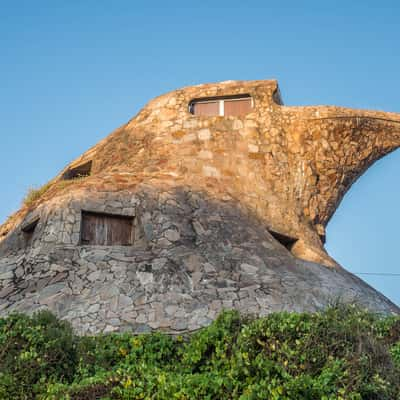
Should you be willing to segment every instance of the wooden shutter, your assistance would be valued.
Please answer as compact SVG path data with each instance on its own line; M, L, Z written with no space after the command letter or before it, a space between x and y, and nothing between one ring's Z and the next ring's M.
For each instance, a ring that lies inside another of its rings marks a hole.
M81 241L82 244L93 245L131 245L133 242L133 218L124 216L86 212L82 212L82 218Z
M195 103L193 105L193 113L194 115L213 116L218 116L219 114L219 102L217 101L209 101L211 102L207 102L201 103L203 102Z
M252 111L252 102L251 98L244 98L242 99L228 99L224 100L224 115L227 116L238 116L246 114Z

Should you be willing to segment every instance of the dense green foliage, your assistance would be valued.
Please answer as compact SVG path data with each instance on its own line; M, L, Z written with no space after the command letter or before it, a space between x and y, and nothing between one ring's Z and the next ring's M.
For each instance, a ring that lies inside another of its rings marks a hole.
M388 317L382 318L352 306L334 306L318 314L276 313L260 319L245 318L233 311L225 312L211 325L190 336L173 337L157 333L144 335L116 334L82 337L74 336L69 325L44 311L33 316L13 315L0 320L0 399L39 399L43 400L68 399L80 400L101 399L172 399L181 400L204 399L270 399L274 400L319 399L325 400L336 399L400 399L400 318Z

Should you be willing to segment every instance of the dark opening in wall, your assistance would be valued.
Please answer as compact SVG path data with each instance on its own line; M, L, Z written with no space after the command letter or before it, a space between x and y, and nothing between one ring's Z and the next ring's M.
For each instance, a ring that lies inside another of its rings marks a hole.
M38 224L40 218L36 218L32 220L31 220L21 227L21 231L22 231L25 237L25 239L30 240L33 236L35 230Z
M78 166L77 167L68 169L64 174L63 177L64 180L69 180L84 177L90 176L92 167L92 161L89 161L85 163Z
M241 95L218 97L193 99L189 104L189 110L191 114L199 116L237 116L244 115L252 111L254 104L252 97L246 94L247 95Z
M7 236L7 234L10 232L8 231L10 230L6 229L0 232L0 238Z
M134 238L134 218L132 217L119 215L82 211L81 234L80 244L85 245L102 245L106 246L115 245L128 246L133 244Z
M269 233L280 243L290 251L291 251L293 246L297 241L299 239L291 237L275 231L269 230Z

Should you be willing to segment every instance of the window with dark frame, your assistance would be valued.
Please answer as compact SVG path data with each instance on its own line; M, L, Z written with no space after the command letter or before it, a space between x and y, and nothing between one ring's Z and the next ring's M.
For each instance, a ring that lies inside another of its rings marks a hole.
M203 98L192 100L189 105L189 110L191 114L198 116L240 116L251 112L254 106L253 98L249 95L240 95L236 96L230 96L210 98Z
M64 180L69 180L90 176L92 167L92 161L89 161L85 163L73 168L68 169L64 174L63 177Z
M80 243L83 245L94 245L111 246L115 245L126 246L132 245L134 240L134 217L119 215L82 211L81 234Z

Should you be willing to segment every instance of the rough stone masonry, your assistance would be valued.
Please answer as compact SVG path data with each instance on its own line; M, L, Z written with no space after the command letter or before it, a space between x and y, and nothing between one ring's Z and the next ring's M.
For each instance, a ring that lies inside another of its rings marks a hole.
M260 315L279 310L315 311L336 300L356 302L374 311L386 313L399 313L399 308L382 295L337 264L324 250L325 227L352 183L376 160L397 148L400 143L400 114L357 110L338 107L286 107L281 103L277 81L228 81L216 84L204 84L178 90L154 99L133 118L61 171L35 201L26 204L0 227L0 316L17 311L30 313L40 309L50 309L63 319L70 321L78 332L83 334L118 331L148 332L155 329L173 333L192 331L210 323L222 309L236 308L245 313ZM245 112L229 102L244 99L251 105ZM218 113L211 112L214 106L219 107ZM228 113L229 107L239 112ZM192 112L197 107L204 112Z

